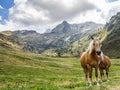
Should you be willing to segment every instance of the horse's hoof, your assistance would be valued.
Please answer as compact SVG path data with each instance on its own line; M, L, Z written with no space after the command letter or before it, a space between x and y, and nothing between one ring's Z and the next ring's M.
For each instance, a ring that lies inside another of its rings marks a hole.
M86 83L86 87L87 86L90 84Z
M92 85L89 85L89 87L92 87Z
M92 84L88 85L91 87L92 87Z
M99 82L98 84L97 82L97 86L100 86Z
M101 83L104 81L100 80L100 84Z

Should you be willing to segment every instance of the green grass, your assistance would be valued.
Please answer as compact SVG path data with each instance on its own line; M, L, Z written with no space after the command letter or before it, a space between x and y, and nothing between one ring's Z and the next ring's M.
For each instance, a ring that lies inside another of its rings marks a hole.
M120 84L119 86L120 80L120 59L111 59L112 65L110 68L109 77L110 75L110 80L109 82L105 81L102 83L100 83L100 87L96 86L94 73L93 71L93 76L94 84L92 87L86 86L86 84L84 78L84 74L82 69L80 65L79 58L60 58L46 57L35 54L29 53L20 52L10 51L0 47L0 90L107 90L111 89L110 90L120 89Z

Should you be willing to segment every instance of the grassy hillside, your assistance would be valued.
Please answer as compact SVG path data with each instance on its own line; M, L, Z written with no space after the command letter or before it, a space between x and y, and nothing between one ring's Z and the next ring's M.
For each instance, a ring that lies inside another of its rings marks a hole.
M2 31L4 32L0 32L0 46L2 46L2 47L16 50L20 50L21 49L20 44L20 39L16 36L15 36L9 31Z
M116 15L112 16L109 22L109 24L108 22L105 26L105 29L110 33L108 35L103 42L103 47L104 45L103 49L104 53L105 53L110 56L114 58L120 58L120 47L119 49L120 45L120 13L119 11Z
M45 57L35 54L22 52L8 51L7 49L0 47L0 90L107 90L111 89L110 90L120 89L120 84L119 86L120 80L120 69L119 64L120 66L120 61L119 59L113 60L112 58L112 65L110 69L110 82L105 81L100 85L102 86L98 87L95 85L92 86L94 87L86 87L86 84L85 84L83 71L81 67L79 62L79 58L57 58Z
M109 32L108 32L103 28L101 28L97 30L90 35L88 35L73 43L72 46L72 50L75 55L79 55L84 51L86 50L91 40L91 36L99 37L99 38L102 44L102 40L103 42L107 36ZM104 47L104 46L103 45L103 47ZM108 56L109 56L109 55L108 54Z

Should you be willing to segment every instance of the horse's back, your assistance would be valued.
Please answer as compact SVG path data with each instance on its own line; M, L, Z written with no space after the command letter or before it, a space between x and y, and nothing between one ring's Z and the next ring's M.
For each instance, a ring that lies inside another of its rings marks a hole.
M110 67L111 66L111 62L109 57L104 55L104 59L103 60L100 64L99 66L101 69L105 69Z
M109 57L107 56L105 56L105 60L107 64L108 68L109 67L111 66L111 62Z

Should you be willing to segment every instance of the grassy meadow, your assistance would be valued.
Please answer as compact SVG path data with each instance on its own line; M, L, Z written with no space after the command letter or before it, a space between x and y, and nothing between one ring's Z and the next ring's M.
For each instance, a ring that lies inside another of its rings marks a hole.
M112 65L110 68L109 77L110 75L110 81L105 81L99 84L101 85L97 87L95 83L94 84L92 87L86 86L86 84L84 78L84 74L82 69L80 65L79 58L62 58L50 57L46 57L36 54L20 52L12 51L7 50L3 48L0 48L0 90L119 90L120 88L120 59L111 59ZM95 76L93 71L93 81L95 82Z

